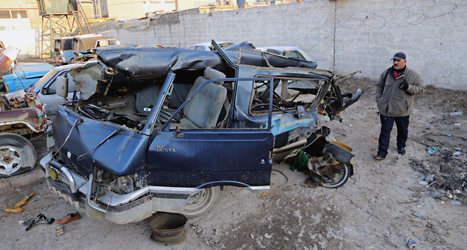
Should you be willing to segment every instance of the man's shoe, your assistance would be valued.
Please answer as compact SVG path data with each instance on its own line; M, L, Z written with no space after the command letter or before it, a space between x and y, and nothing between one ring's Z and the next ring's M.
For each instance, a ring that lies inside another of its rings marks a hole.
M77 213L71 213L69 214L64 218L56 221L56 224L65 224L70 222L76 220L80 219L81 217L79 213L80 212L75 212Z
M382 156L382 155L378 153L375 157L374 155L374 159L377 160L384 160L385 158L385 156Z
M401 155L405 155L406 153L406 152L405 148L400 148L399 150L398 148L398 153Z

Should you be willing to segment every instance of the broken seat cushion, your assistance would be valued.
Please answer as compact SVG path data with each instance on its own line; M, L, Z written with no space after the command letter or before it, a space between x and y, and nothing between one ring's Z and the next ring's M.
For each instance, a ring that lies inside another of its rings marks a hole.
M152 86L148 88L143 91L138 92L136 95L136 109L140 115L141 114L149 115L151 111L149 110L144 110L144 109L154 105L156 103L161 87L160 85L155 85L157 86Z
M226 88L211 82L204 86L183 109L184 115L193 123L201 128L214 128L225 100L227 92ZM207 79L203 77L198 77L195 82L188 95L189 98Z

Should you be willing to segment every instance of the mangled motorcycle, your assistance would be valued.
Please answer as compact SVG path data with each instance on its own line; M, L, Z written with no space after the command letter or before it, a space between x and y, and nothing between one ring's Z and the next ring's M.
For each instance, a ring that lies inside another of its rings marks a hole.
M346 171L335 186L343 185L352 171L349 157L333 156L341 149L333 149L325 139L318 145L307 141L310 137L325 138L324 134L316 135L318 115L334 120L343 109L357 100L361 92L354 96L341 94L338 86L339 78L329 71L314 69L302 61L247 50L210 52L179 49L134 49L103 50L98 56L98 64L74 70L70 73L81 96L60 107L56 117L53 138L47 142L52 152L41 160L51 189L79 208L85 208L87 215L98 220L106 220L121 224L143 220L158 211L181 213L189 217L201 215L213 207L219 198L221 187L227 185L245 188L251 191L269 191L273 158L282 159L305 148L317 147L309 153L331 156L331 164L341 166L336 172ZM334 183L333 178L320 176L323 183Z

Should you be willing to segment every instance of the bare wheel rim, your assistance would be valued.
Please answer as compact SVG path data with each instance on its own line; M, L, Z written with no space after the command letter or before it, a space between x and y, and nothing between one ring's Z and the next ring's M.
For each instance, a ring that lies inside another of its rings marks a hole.
M329 183L334 183L339 182L342 178L344 174L344 171L342 165L338 164L334 164L336 165L327 165L321 168L319 168L319 172L324 179L323 181Z
M347 180L349 176L349 172L348 167L344 164L337 163L335 164L331 164L320 167L317 169L319 174L323 177L323 186L332 188L336 188L342 186Z
M185 209L190 211L195 210L197 210L201 208L207 203L209 202L209 197L210 197L208 193L211 189L207 188L209 189L204 189L197 193L189 197L189 199L185 207Z
M21 168L23 160L23 156L19 150L15 147L9 146L4 146L0 147L0 174L9 175L16 172L17 171Z

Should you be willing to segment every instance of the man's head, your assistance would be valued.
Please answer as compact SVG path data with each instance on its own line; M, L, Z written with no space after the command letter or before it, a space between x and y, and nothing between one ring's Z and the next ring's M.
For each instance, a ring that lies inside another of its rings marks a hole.
M393 57L392 59L393 63L393 68L397 70L403 69L406 65L407 60L406 59L406 54L402 52L397 52Z

